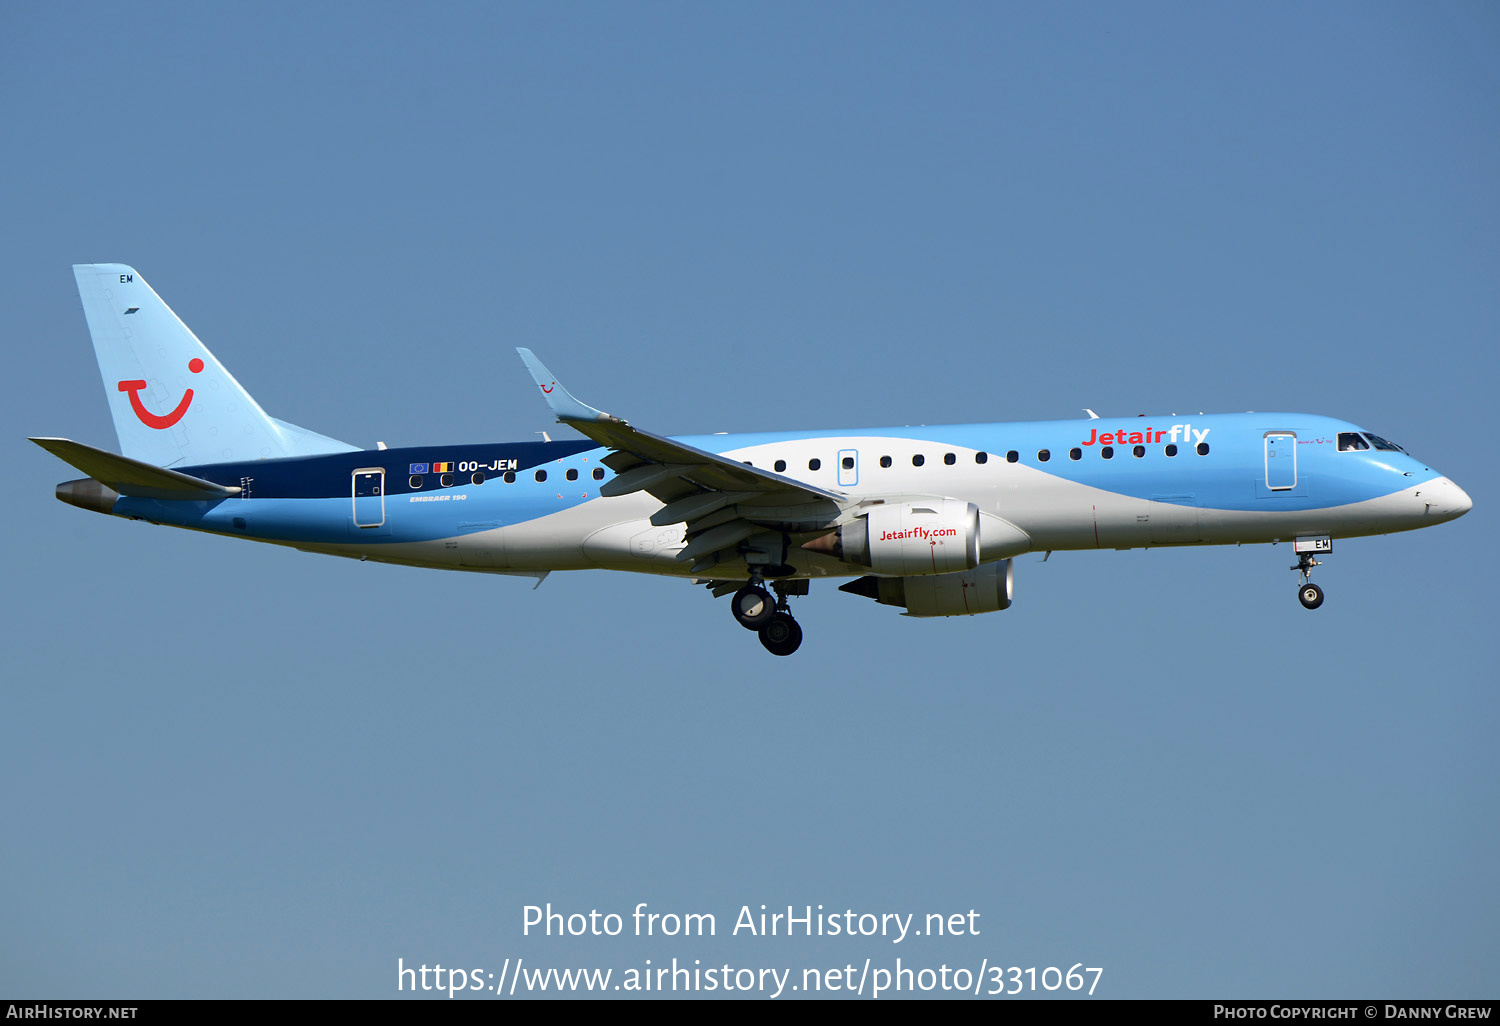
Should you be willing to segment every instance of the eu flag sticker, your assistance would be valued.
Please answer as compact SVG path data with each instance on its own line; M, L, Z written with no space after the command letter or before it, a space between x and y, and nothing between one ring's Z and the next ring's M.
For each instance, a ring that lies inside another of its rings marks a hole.
M409 475L427 474L430 466L426 463L414 463L409 465Z

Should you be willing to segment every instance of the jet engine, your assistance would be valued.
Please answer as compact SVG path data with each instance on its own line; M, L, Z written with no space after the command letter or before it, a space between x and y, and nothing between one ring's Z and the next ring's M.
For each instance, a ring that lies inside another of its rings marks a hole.
M986 564L972 570L952 573L911 577L887 577L865 576L841 586L839 590L871 598L879 603L907 608L905 615L917 617L972 615L1006 609L1011 605L1013 594L1013 568L1011 558Z
M1003 518L980 512L975 504L956 499L917 497L880 504L826 535L803 544L806 550L828 553L847 563L869 567L878 574L892 576L939 575L974 569L990 561L1030 550L1030 537Z

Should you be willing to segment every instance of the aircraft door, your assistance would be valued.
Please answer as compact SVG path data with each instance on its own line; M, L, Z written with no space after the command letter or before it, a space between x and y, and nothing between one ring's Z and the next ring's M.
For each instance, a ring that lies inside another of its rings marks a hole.
M362 528L375 528L384 525L384 468L362 468L354 471L352 480L353 516L355 526Z
M1265 467L1267 488L1273 491L1294 489L1297 484L1296 447L1297 443L1295 434L1290 432L1268 432L1265 436Z
M851 449L839 450L838 477L838 484L842 487L858 485L858 455L857 450Z

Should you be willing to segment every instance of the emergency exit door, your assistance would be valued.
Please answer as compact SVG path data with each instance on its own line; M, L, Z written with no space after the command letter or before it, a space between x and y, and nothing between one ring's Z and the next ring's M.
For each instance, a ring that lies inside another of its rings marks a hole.
M380 527L384 522L384 488L383 484L384 472L383 468L362 468L354 471L352 488L353 500L353 519L356 527L365 528Z
M1295 489L1297 482L1296 449L1296 435L1289 432L1272 432L1265 435L1265 468L1267 489L1274 491Z

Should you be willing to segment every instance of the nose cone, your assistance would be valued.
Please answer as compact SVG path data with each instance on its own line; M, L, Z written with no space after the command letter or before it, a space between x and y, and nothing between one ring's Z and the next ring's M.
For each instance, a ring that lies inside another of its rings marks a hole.
M1466 492L1450 480L1444 477L1432 481L1423 486L1418 493L1426 505L1426 515L1435 520L1442 521L1456 519L1469 511L1472 507L1472 501Z

